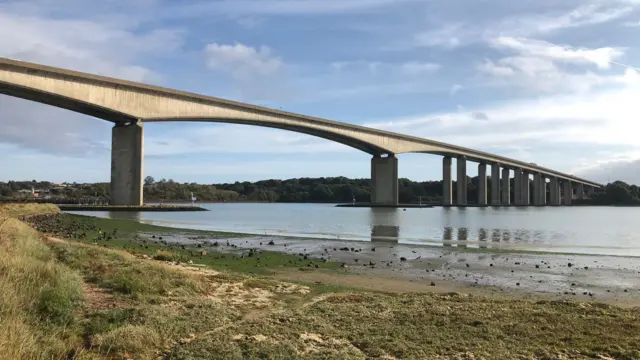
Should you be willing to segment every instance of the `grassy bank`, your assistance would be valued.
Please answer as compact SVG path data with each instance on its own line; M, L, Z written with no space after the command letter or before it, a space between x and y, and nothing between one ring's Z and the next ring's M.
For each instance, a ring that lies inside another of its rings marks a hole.
M58 204L57 206L64 211L121 211L144 212L174 212L197 211L209 211L206 209L198 206L184 205L155 205L133 206L105 205L87 205L65 204Z
M133 241L140 231L133 225L113 220L51 216L30 217L28 221L42 231L53 232L66 239L43 238L40 233L15 217L28 213L33 216L39 209L0 209L0 359L398 359L583 359L593 358L640 359L640 315L637 310L594 303L512 300L456 294L389 294L333 287L328 285L282 283L268 277L247 274L248 266L235 271L213 269L222 258L198 268L150 258L152 252L187 250L183 249L150 248ZM169 235L169 229L145 228L146 235ZM110 230L111 239L94 241L92 237ZM135 243L138 249L128 248ZM40 208L52 213L56 210Z

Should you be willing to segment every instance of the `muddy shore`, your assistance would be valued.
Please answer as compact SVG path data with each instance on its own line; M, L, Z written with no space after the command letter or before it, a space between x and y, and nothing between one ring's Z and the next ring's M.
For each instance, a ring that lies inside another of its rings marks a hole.
M421 291L426 287L434 287L440 291L473 290L484 292L514 293L522 296L541 295L585 301L594 300L618 303L622 305L640 305L640 258L635 257L517 253L496 253L477 251L468 251L447 247L438 248L388 242L362 242L331 240L314 240L279 237L254 237L227 239L190 239L186 237L170 235L164 239L169 242L188 244L201 244L203 248L240 255L252 249L274 251L343 263L346 274L370 279L368 287L376 289L375 283L386 282L390 286L411 291L414 286ZM279 274L283 277L312 280L321 276ZM350 282L342 280L346 285Z

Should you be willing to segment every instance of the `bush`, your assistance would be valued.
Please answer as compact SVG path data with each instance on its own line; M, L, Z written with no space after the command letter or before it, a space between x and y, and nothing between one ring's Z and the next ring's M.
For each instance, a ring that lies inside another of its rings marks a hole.
M171 252L162 250L158 250L154 256L153 255L153 259L161 261L177 261L180 257Z
M140 326L130 325L117 328L106 333L94 336L92 340L92 345L98 347L102 353L109 354L122 354L126 352L134 353L140 356L140 358L150 358L155 349L159 347L161 342L159 334L152 329Z
M72 273L56 270L56 278L52 286L47 286L41 293L38 300L37 309L39 315L46 321L59 325L66 325L72 322L74 318L74 311L83 299L83 295L80 278L76 275Z

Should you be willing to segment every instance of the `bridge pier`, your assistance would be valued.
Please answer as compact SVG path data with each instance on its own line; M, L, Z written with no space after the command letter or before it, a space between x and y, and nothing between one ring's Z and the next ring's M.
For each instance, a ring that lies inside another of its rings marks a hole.
M467 205L467 185L466 162L466 156L457 156L457 182L456 201L457 205L461 206Z
M509 205L510 203L510 170L507 168L503 168L502 171L502 182L501 187L502 193L501 204L504 205Z
M533 205L539 206L544 204L541 201L541 182L543 179L541 174L540 173L536 173L535 175L534 173L533 192Z
M584 184L580 183L578 183L576 187L576 199L583 199L584 197Z
M546 177L543 175L541 175L540 188L540 194L539 192L540 198L540 204L542 205L546 205L547 203L547 186Z
M486 168L486 164L480 163L478 166L478 206L487 206L487 183Z
M552 177L550 180L549 186L550 198L550 204L556 206L560 205L561 204L560 199L560 190L559 181L557 177Z
M530 188L529 173L525 172L523 172L521 180L522 180L522 205L527 206L531 205L530 204Z
M394 155L390 155L387 157L373 156L371 162L371 181L372 185L371 200L371 204L395 206L399 204L398 183L398 160Z
M524 205L522 204L523 192L522 190L523 186L522 178L523 176L522 169L516 168L514 171L514 197L512 201L513 204L519 206Z
M564 191L563 205L567 205L567 206L572 204L572 199L573 195L572 184L570 181L564 179L563 184L563 193Z
M449 156L445 156L443 159L443 198L442 203L444 206L448 206L452 205L452 172L451 174L452 158Z
M120 205L141 206L143 202L143 125L141 121L137 121L130 123L117 123L112 129L111 170L110 195L110 205Z
M494 162L491 166L491 206L500 206L500 164Z

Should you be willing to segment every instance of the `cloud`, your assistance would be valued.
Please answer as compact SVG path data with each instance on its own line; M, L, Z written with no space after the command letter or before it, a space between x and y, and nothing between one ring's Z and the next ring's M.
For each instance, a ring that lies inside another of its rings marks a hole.
M403 40L408 36L402 34L403 39L399 45L390 48L404 50L419 47L441 47L447 49L452 49L481 42L501 36L514 37L531 37L551 34L566 29L585 27L607 23L625 17L634 11L632 4L616 2L607 3L599 2L592 2L564 11L555 9L562 8L560 4L551 11L544 13L538 8L531 10L523 2L521 6L514 5L512 11L506 15L499 16L489 13L481 18L475 17L471 19L459 20L442 23L439 19L437 23L431 22L429 28L415 31L408 37L410 41ZM499 7L499 2L493 4Z
M625 53L623 49L607 47L592 49L582 47L576 48L570 46L553 44L549 42L532 39L507 37L504 36L489 40L489 45L495 48L513 54L494 60L486 59L476 67L479 72L491 76L497 85L517 87L526 91L553 93L559 93L564 91L575 92L586 92L593 88L609 84L633 82L635 72L630 72L624 75L599 74L589 71L580 71L580 66L595 65L597 70L607 70L614 61Z
M118 21L109 20L99 21L48 18L35 15L36 10L21 8L15 13L9 12L0 4L0 34L0 56L138 81L159 83L163 79L150 68L140 64L148 57L166 56L179 49L182 43L182 34L180 30L167 28L123 29ZM15 144L25 148L36 149L45 153L62 154L70 156L92 156L97 152L105 151L110 147L108 124L86 116L48 106L0 95L0 107L2 111L0 123L0 142Z
M505 19L499 24L495 30L489 30L488 33L501 33L510 34L518 36L527 36L544 34L564 29L581 27L606 23L629 14L633 11L633 7L629 6L621 6L613 2L607 5L603 3L588 3L561 14L549 14L535 15L531 14L523 17L514 17Z
M212 43L205 46L204 51L206 58L206 65L211 69L229 73L235 78L239 80L246 80L251 77L257 75L272 75L282 69L283 63L280 58L272 54L272 50L266 46L255 48L238 43L231 45Z
M490 42L493 47L512 50L524 56L529 56L582 64L587 63L594 64L601 69L608 69L613 60L623 55L623 50L610 47L606 47L594 49L580 48L574 48L564 45L557 45L544 41L525 38L518 38L503 36L491 40Z
M441 65L433 62L415 61L409 61L396 63L377 61L339 61L330 63L332 70L340 72L348 72L352 73L357 72L365 72L373 74L378 74L395 76L400 75L415 76L420 75L431 74L437 71L441 68Z

